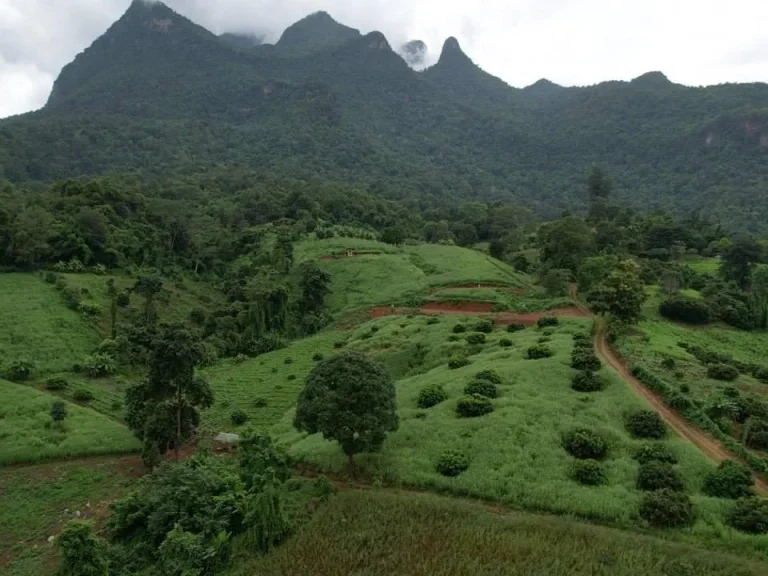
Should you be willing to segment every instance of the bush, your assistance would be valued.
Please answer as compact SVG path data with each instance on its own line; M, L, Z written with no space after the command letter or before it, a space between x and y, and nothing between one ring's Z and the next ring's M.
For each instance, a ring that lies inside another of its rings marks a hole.
M440 322L439 318L435 317L430 317L427 321L427 325L435 325L439 323Z
M117 295L116 304L117 302L118 307L125 308L130 305L130 294L126 292L122 292Z
M578 460L574 462L571 475L573 479L581 484L591 486L603 485L606 481L606 477L604 469L600 462L591 459L585 460Z
M595 392L603 390L604 386L604 380L592 372L586 371L581 371L574 375L571 386L574 391L581 392Z
M646 491L652 491L666 489L677 491L684 491L685 488L683 480L677 471L673 468L671 464L653 460L640 466L637 481L637 488Z
M733 366L726 364L711 364L707 370L707 376L710 378L722 381L735 381L739 376L739 371Z
M293 359L290 357L289 357L285 359L284 362L285 365L290 365L293 363Z
M68 414L67 408L65 403L61 400L57 400L53 402L50 412L50 417L54 423L59 424L67 418Z
M86 403L91 401L95 398L91 391L84 389L76 389L73 394L73 399L78 402Z
M572 340L573 338L574 343L579 342L586 342L590 344L591 347L592 338L590 334L581 332L580 333L576 333L572 335Z
M580 349L575 349L572 355L571 365L574 369L594 372L600 370L602 366L601 362L597 356L591 351Z
M664 358L661 363L662 367L667 370L674 370L676 367L676 362L674 358Z
M726 520L728 524L739 531L751 534L768 534L768 500L763 498L751 497L739 500L735 506L731 509L727 515Z
M677 457L672 453L666 445L659 443L649 443L651 444L646 444L637 449L633 455L633 458L641 464L646 464L650 462L658 462L670 464L676 464L678 461Z
M86 316L91 317L95 317L100 316L103 312L103 308L99 304L92 302L86 302L82 301L77 305L77 310Z
M493 321L489 320L484 320L477 323L474 328L475 331L480 333L489 334L493 332L494 326Z
M337 341L335 342L334 343L334 347L335 349L339 349L343 348L346 344L346 342L344 341Z
M467 395L478 395L493 399L498 397L498 390L496 384L487 380L479 379L470 383L465 387L464 392Z
M551 337L543 336L536 341L540 344L543 344L548 343L552 341L552 339Z
M60 377L54 377L46 380L46 389L52 391L60 391L65 389L69 386L69 382L65 379Z
M702 300L683 297L684 296L676 296L662 302L659 308L659 313L664 317L671 320L694 324L706 324L712 321L712 311L708 304Z
M461 368L470 364L470 360L465 356L461 354L457 354L450 357L448 364L449 369L457 369Z
M262 397L257 397L253 402L253 406L258 409L260 408L264 408L268 406L268 401L266 398Z
M194 324L200 326L204 325L206 323L207 317L205 310L197 308L190 311L190 321Z
M754 373L754 377L761 382L764 383L768 384L768 368L758 368Z
M83 368L87 375L93 378L103 377L115 374L117 370L116 362L113 357L107 354L97 353L86 358L83 364Z
M246 423L249 419L248 414L242 410L236 410L230 416L232 424L236 426L240 426Z
M576 458L583 460L602 460L607 455L608 447L604 438L599 434L593 430L581 428L568 431L563 438L563 446L567 452Z
M548 327L559 326L560 323L557 317L550 316L546 316L538 319L537 326L540 328L544 328Z
M477 395L463 396L458 402L456 410L459 416L468 418L475 417L479 417L493 412L494 408L490 399L486 397Z
M736 499L751 496L754 479L751 472L744 466L734 461L726 460L721 463L716 470L706 476L703 484L702 491L709 496L730 499Z
M688 526L692 525L694 520L694 512L693 505L688 495L682 492L665 489L648 493L644 496L639 509L640 516L652 526L658 528L670 528Z
M5 372L7 379L14 382L20 382L29 380L34 375L34 364L31 362L23 360L17 360L12 363Z
M449 450L440 455L437 465L437 470L441 475L449 477L456 477L468 468L470 464L469 457L463 452L456 450Z
M454 334L458 334L465 333L466 331L466 327L462 324L458 324L453 327L453 332Z
M512 333L513 333L526 330L526 325L519 323L513 323L507 326L507 332Z
M44 274L44 280L46 283L55 285L57 281L58 277L54 272L50 271L46 271Z
M61 576L96 576L105 575L110 572L109 568L108 553L106 543L95 535L92 524L81 520L72 520L64 528L56 540L56 544L60 557L60 562L57 574Z
M526 354L528 359L540 359L552 357L554 354L550 347L545 344L538 344L528 348Z
M478 345L486 343L486 336L484 333L476 332L474 333L468 334L465 338L468 344L473 345Z
M448 396L443 387L437 384L432 384L421 389L419 393L418 401L417 403L419 408L426 409L434 406L446 400Z
M508 348L513 347L513 343L510 339L506 338L502 338L499 343L500 347L504 348Z
M287 377L287 381L295 381L297 378L297 376L293 374L292 374Z
M315 497L326 501L329 497L337 492L336 488L330 480L324 475L320 475L312 482L312 492Z
M455 334L451 334L448 338L448 342L458 342L460 339L459 335Z
M493 370L484 370L475 374L475 379L486 380L495 384L499 385L503 382L501 377L497 371Z
M313 361L318 362L323 360L324 359L324 355L321 353L315 353L313 356Z
M651 410L641 410L628 415L626 426L628 431L634 436L638 438L657 439L662 439L666 434L666 427L659 414Z

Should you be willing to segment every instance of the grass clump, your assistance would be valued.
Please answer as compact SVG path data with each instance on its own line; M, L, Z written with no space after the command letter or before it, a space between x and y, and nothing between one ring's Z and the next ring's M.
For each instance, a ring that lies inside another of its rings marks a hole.
M601 377L589 371L580 371L574 375L571 384L572 389L578 392L583 392L587 393L600 391L604 389L605 383Z
M537 321L537 326L540 328L544 328L548 327L559 326L560 322L558 318L553 316L544 316Z
M448 395L442 385L432 384L421 389L419 393L418 401L417 403L419 408L425 409L430 408L439 404L448 399Z
M751 472L743 465L733 461L727 460L721 463L718 468L706 476L702 489L705 494L715 497L729 499L737 499L750 496L752 495L752 487L754 483L754 478Z
M707 376L713 379L723 381L735 381L739 376L739 370L732 365L719 363L710 365L707 369Z
M632 413L628 416L626 426L628 431L637 438L652 439L662 439L666 434L666 426L657 412L650 410L641 410Z
M467 395L478 395L493 399L498 397L498 389L496 384L490 381L482 379L478 379L468 384L464 389L464 393Z
M657 461L650 461L640 466L637 482L637 486L638 490L651 491L666 489L681 492L685 490L685 485L681 476L670 464Z
M545 344L538 344L528 348L526 352L527 359L542 359L551 357L555 354L550 347Z
M81 388L74 391L72 396L75 401L82 403L86 403L90 402L94 400L94 395L91 391L86 389Z
M315 353L313 356L312 360L315 362L319 362L323 360L324 359L324 355L321 353Z
M470 459L464 452L456 450L450 450L441 454L441 455L437 463L437 471L442 475L448 477L455 477L457 476L469 468L470 463Z
M525 324L519 323L512 323L507 326L507 332L512 333L523 331L527 328L526 327Z
M490 399L486 397L478 395L468 395L461 398L457 403L456 413L461 417L468 418L480 417L493 412L494 408Z
M231 423L235 426L241 426L245 424L249 420L249 416L245 411L241 410L237 410L232 413L230 417Z
M590 429L583 428L579 428L570 431L565 434L563 438L563 446L567 452L577 459L586 460L601 460L605 458L608 451L608 445L604 438L596 432Z
M590 459L585 460L578 460L573 463L571 475L574 480L581 484L589 486L596 486L606 484L607 478L604 469L601 463L596 460Z
M469 359L463 354L455 354L449 359L448 366L451 369L458 369L466 366L471 363Z
M500 347L505 348L509 348L513 347L513 343L510 339L506 338L502 338L499 342Z
M52 391L61 391L67 389L69 386L69 382L65 378L59 377L53 377L46 380L45 385L46 389Z

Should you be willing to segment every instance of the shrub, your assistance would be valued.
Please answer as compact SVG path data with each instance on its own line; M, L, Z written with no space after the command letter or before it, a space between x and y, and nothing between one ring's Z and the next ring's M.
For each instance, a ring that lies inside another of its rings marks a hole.
M758 368L754 373L754 377L761 382L768 384L768 368Z
M312 482L312 492L315 497L326 501L329 497L337 492L336 488L330 480L324 475L320 475Z
M649 492L644 496L639 509L640 516L652 526L658 528L670 528L688 526L692 525L694 520L694 512L693 505L688 495L682 492L665 489L660 491Z
M739 376L739 371L733 366L726 364L711 364L707 370L707 376L710 378L723 381L735 381Z
M684 322L692 324L708 324L712 319L712 311L708 304L702 300L678 296L665 300L659 307L659 313L664 317L670 320Z
M646 491L652 491L666 489L677 491L684 491L685 486L682 478L677 471L673 468L671 464L653 460L640 466L637 481L637 488Z
M768 534L768 499L753 497L740 499L727 515L726 520L729 525L742 532L753 534Z
M576 458L583 460L602 460L607 454L608 447L604 438L599 434L592 430L583 428L579 428L570 431L565 434L563 438L563 446L567 452Z
M454 334L458 334L465 333L466 331L466 327L462 324L458 324L453 327L453 332Z
M54 377L46 380L46 389L52 391L60 391L65 389L69 386L69 382L65 379L60 377Z
M461 354L457 354L450 357L448 364L449 369L457 369L466 366L470 364L470 360L465 356Z
M84 403L92 401L94 399L94 395L91 391L84 389L78 389L73 392L73 399L78 402L82 402Z
M206 321L207 317L206 311L198 308L196 308L190 311L190 321L194 324L200 326L204 325Z
M601 362L597 356L591 351L580 349L575 349L572 354L572 358L571 365L574 369L594 372L600 370L602 366Z
M262 397L258 397L254 399L253 404L254 408L264 408L268 406L268 401L266 398Z
M507 326L507 332L512 333L513 333L526 330L526 325L519 323L513 323Z
M324 359L324 355L321 353L315 353L313 356L313 361L318 362L323 360Z
M128 307L130 304L130 294L126 292L122 292L117 295L116 303L119 307L124 308Z
M539 328L543 328L555 326L559 326L560 323L558 317L548 316L544 316L538 320L537 325Z
M427 325L435 325L439 323L440 322L439 318L435 317L430 317L427 321Z
M339 349L343 348L346 344L346 342L344 341L337 341L335 342L334 343L334 347L335 349Z
M295 381L297 377L293 374L292 374L287 377L287 381Z
M572 338L575 344L575 342L577 342L581 341L589 343L591 347L592 337L587 333L579 332L581 333L577 333L573 334Z
M603 485L606 481L606 477L604 469L600 462L591 459L585 460L578 460L574 462L571 473L574 480L584 485L592 486Z
M484 333L476 332L474 333L468 334L465 338L468 344L473 345L478 345L486 343L486 336Z
M56 545L61 559L57 574L64 576L84 575L91 576L104 575L110 573L107 547L105 542L96 536L91 523L79 520L72 520L64 528L56 540Z
M437 384L433 384L420 389L418 400L418 407L424 409L432 407L446 400L448 396L443 387Z
M442 453L437 464L437 470L441 475L449 477L456 477L468 468L470 464L469 456L462 452L457 450L449 450Z
M627 419L626 427L631 434L637 438L658 439L662 439L666 434L666 427L659 414L651 410L640 410L629 415Z
M581 371L573 376L571 387L574 391L581 392L596 392L602 390L604 387L604 380L592 372L586 371Z
M475 417L479 417L487 414L493 412L494 408L490 399L486 397L477 395L467 395L458 400L456 411L459 416L468 418Z
M290 357L289 357L285 359L284 362L285 365L289 365L293 363L293 359Z
M513 347L513 343L510 339L506 338L502 338L499 343L500 347L504 348L508 348Z
M552 338L546 336L542 336L536 341L540 344L543 344L548 343L552 341Z
M96 378L112 375L117 371L116 363L113 357L107 354L97 353L86 358L83 364L83 368L89 377Z
M542 331L542 335L547 337L552 336L555 334L555 330L553 329L546 329Z
M111 339L106 339L100 343L97 349L97 353L106 354L115 357L120 353L120 344L118 341Z
M87 302L81 301L77 307L78 311L86 316L91 317L95 317L100 316L103 312L103 308L99 304L92 302Z
M6 378L11 381L16 382L28 381L34 374L34 363L24 360L17 360L10 365L6 371Z
M493 332L494 326L493 321L489 320L482 320L475 325L474 328L475 331L480 333L489 334Z
M594 348L592 340L575 340L573 343L573 351L586 352L593 352Z
M754 479L750 471L744 466L734 461L726 460L721 463L716 470L706 476L704 482L702 489L704 493L710 496L715 497L731 499L736 499L751 496Z
M487 380L479 379L470 383L465 387L464 392L467 395L478 395L493 399L498 397L498 390L496 384Z
M674 358L671 358L667 357L669 358L664 358L661 363L662 367L667 370L674 370L676 367L676 362Z
M658 462L670 464L676 464L678 460L676 456L669 449L666 445L659 443L650 443L644 445L637 449L633 455L633 458L641 464L646 464L650 462Z
M502 379L498 372L494 370L484 370L475 374L475 379L486 380L493 383L498 385L502 384Z
M66 419L68 414L66 405L62 400L57 400L53 402L50 412L51 419L54 423L59 424Z
M528 348L526 354L528 359L540 359L552 357L554 354L550 347L545 344L538 344Z
M247 413L242 410L236 410L230 416L232 424L236 426L240 426L244 424L248 421L249 417Z
M448 341L451 342L458 342L460 339L459 335L455 334L451 334L450 336L449 334Z
M58 277L54 272L50 271L46 271L44 274L44 280L46 283L55 285L57 281Z

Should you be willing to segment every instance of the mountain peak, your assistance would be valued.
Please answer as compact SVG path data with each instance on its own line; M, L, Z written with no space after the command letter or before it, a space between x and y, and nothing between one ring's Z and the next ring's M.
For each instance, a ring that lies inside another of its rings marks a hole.
M524 90L529 93L537 95L549 95L558 92L563 89L563 87L545 78L542 78L529 86L525 87Z
M445 66L468 65L475 66L471 59L463 52L458 40L454 37L448 37L445 42L437 66Z
M337 22L327 12L322 11L311 14L295 23L286 29L276 45L279 49L297 55L306 54L327 48L340 45L350 40L361 36L360 32L356 29L345 26Z
M648 88L661 88L673 86L673 84L666 76L666 75L659 71L653 71L644 74L632 80L630 84Z

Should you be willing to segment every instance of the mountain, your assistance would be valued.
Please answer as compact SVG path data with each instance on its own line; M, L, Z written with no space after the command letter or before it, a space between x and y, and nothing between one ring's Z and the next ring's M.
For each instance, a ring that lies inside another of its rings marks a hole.
M756 83L693 88L671 83L661 72L651 72L628 82L605 82L594 86L565 88L544 79L523 89L514 88L478 67L453 37L445 42L438 63L422 72L415 71L378 31L364 35L337 22L322 11L289 26L276 45L243 46L252 41L233 35L218 37L162 4L137 1L99 38L60 73L45 109L0 121L0 176L19 184L119 172L174 183L218 170L329 183L351 183L388 198L409 198L440 205L475 199L515 201L548 216L585 208L585 173L597 163L616 180L616 199L640 210L668 209L680 214L702 209L740 230L766 230L768 223L768 85Z
M253 34L224 33L219 35L219 39L226 44L234 48L246 49L251 49L255 47L263 45L263 37Z

